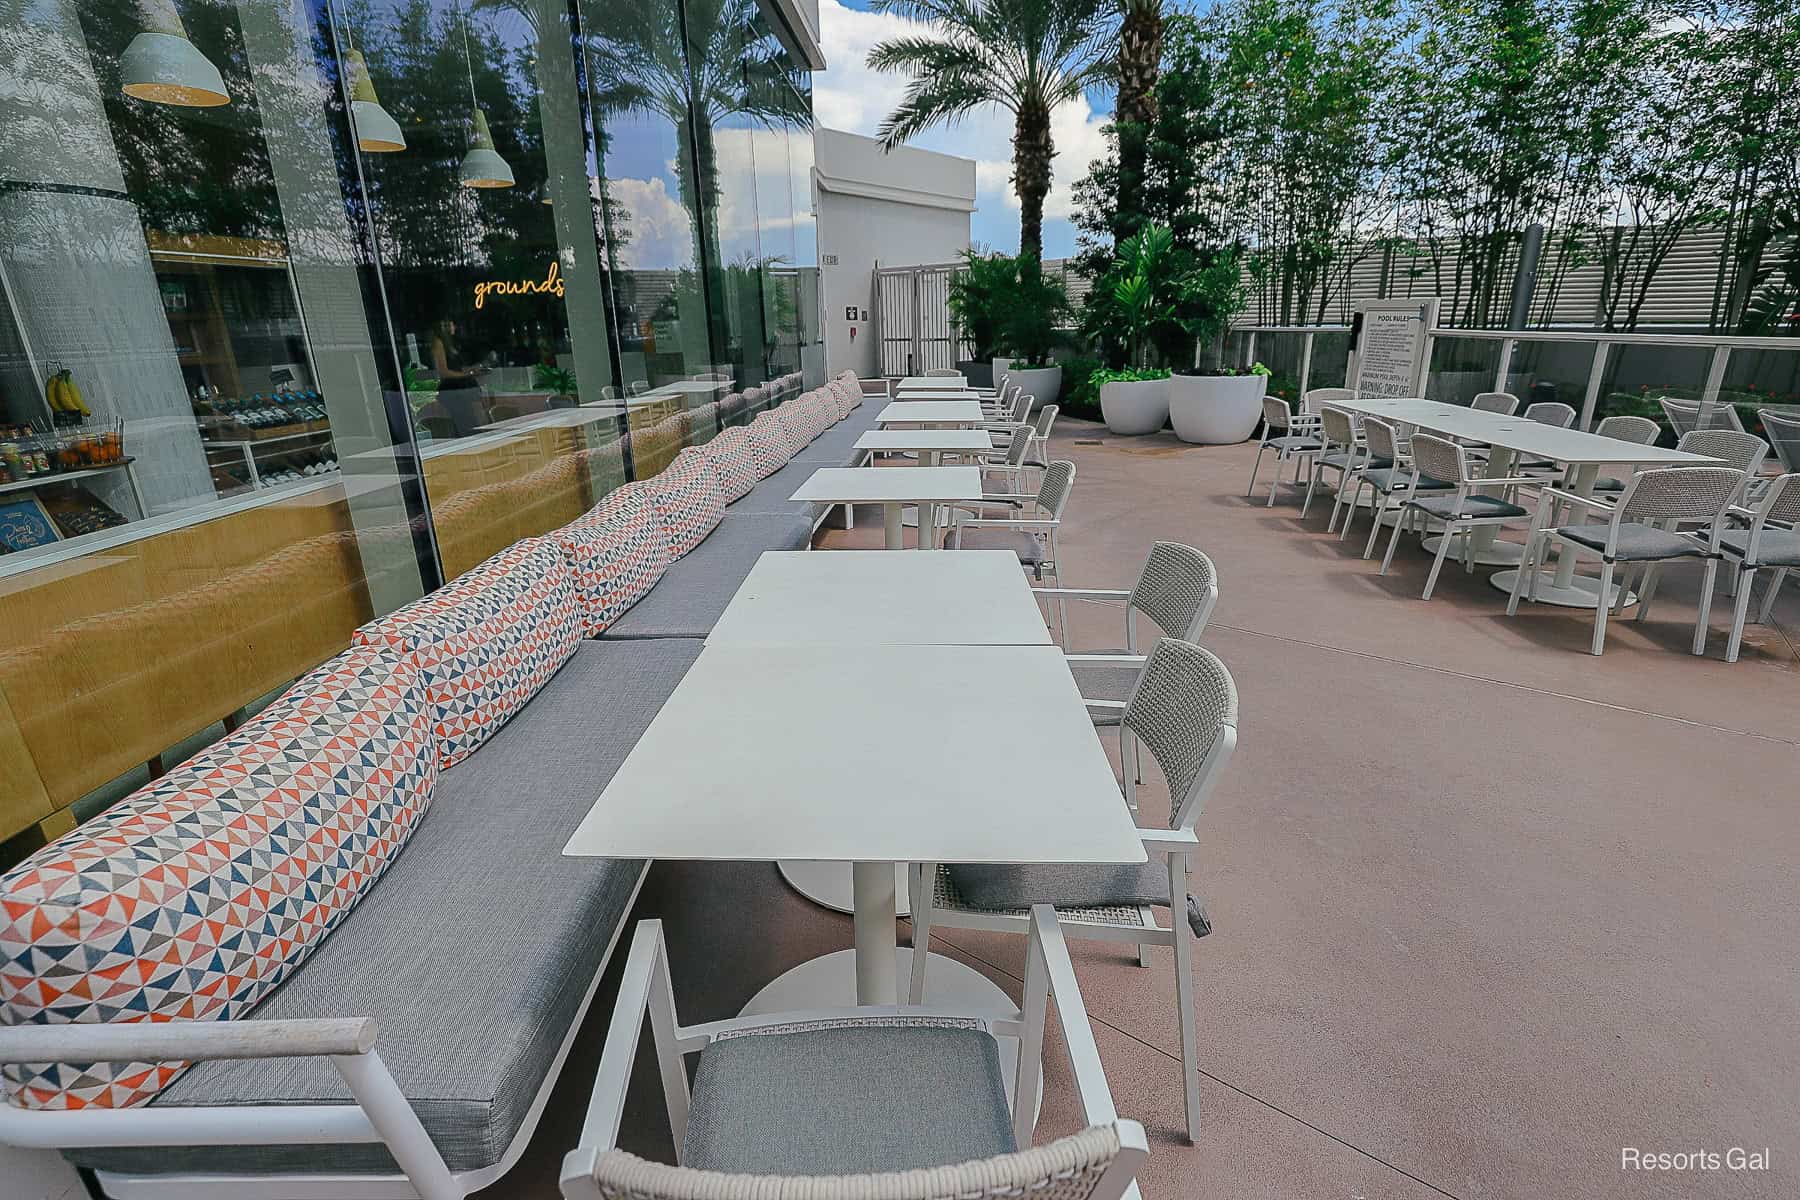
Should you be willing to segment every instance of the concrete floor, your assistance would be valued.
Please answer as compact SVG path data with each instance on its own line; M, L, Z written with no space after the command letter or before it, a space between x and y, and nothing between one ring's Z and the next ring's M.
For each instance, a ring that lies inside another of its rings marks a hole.
M1650 622L1616 624L1601 659L1586 654L1591 616L1555 608L1505 618L1503 594L1448 568L1431 603L1417 599L1429 559L1405 543L1388 578L1325 532L1323 508L1299 523L1297 496L1285 488L1273 510L1243 498L1253 447L1186 448L1168 436L1114 440L1099 427L1064 421L1054 448L1079 466L1062 542L1070 585L1129 586L1152 539L1181 539L1206 549L1221 570L1221 600L1203 640L1233 668L1244 713L1233 769L1201 819L1200 885L1217 932L1196 947L1205 1137L1198 1148L1184 1142L1170 958L1163 950L1142 970L1124 950L1075 942L1075 962L1120 1112L1145 1123L1153 1149L1142 1187L1146 1198L1363 1197L1794 1197L1800 1189L1800 825L1795 819L1800 773L1800 588L1791 584L1775 628L1752 628L1739 663L1722 663L1727 601L1718 601L1708 659L1690 656L1694 571L1670 572ZM683 1019L726 1017L780 970L849 943L849 921L789 892L771 865L658 864L635 914L666 920ZM553 1197L560 1157L575 1142L612 994L606 985L525 1162L486 1197ZM1769 1171L1622 1171L1622 1147L1669 1152L1770 1148ZM1017 993L1023 944L1002 936L952 931L934 942ZM669 1154L655 1072L640 1060L624 1141L642 1154ZM1059 1049L1049 1058L1042 1133L1067 1132L1077 1121ZM1071 615L1077 649L1117 645L1114 611L1085 605ZM823 546L879 544L879 520L822 535Z

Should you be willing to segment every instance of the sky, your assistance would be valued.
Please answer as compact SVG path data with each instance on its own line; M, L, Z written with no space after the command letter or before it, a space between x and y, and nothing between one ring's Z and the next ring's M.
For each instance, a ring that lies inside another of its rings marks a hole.
M904 93L905 77L875 73L865 65L869 48L887 38L926 31L927 26L892 15L867 11L867 0L820 0L821 45L829 67L813 75L815 120L825 127L871 136ZM909 144L977 160L977 210L972 216L971 235L973 242L1009 253L1018 251L1019 208L1010 183L1012 118L1004 109L993 106L975 113L956 126L935 128ZM1110 95L1093 94L1062 106L1052 116L1052 130L1056 154L1052 187L1045 204L1044 257L1061 258L1075 251L1075 234L1071 221L1073 185L1087 172L1089 162L1104 151L1101 127L1110 119Z

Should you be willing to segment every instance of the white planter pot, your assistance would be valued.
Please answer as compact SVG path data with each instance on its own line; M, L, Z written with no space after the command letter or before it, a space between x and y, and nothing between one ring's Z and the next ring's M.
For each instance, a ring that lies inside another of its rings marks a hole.
M1056 402L1060 394L1062 379L1062 366L1058 364L1045 368L1027 370L1009 366L1008 373L1011 380L1019 384L1024 391L1032 397L1030 410L1034 410L1044 404Z
M1178 438L1185 442L1204 444L1229 444L1244 441L1251 435L1261 417L1267 379L1260 375L1220 376L1177 376L1169 379L1168 404L1170 421Z
M1100 390L1100 404L1105 422L1110 432L1119 435L1131 436L1155 433L1163 427L1170 415L1169 380L1165 378L1139 381L1119 381L1103 383Z
M1007 357L994 357L990 364L992 386L997 389L1004 385L1010 368L1011 359Z

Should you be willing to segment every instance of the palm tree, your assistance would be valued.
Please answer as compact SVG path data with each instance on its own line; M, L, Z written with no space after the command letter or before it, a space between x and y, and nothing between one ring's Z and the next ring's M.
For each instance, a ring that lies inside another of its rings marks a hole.
M1108 42L1117 0L874 0L875 11L896 14L931 26L932 36L907 36L882 42L871 49L867 63L875 70L912 76L900 104L879 127L881 142L890 149L939 124L953 124L984 105L998 105L1014 114L1013 183L1021 208L1020 254L1041 259L1043 206L1052 178L1053 143L1050 115L1059 104L1078 98L1088 86L1104 79L1109 69Z
M1116 56L1117 88L1114 123L1119 155L1116 243L1133 236L1142 218L1142 186L1146 162L1148 131L1156 116L1156 85L1159 71L1163 34L1163 0L1121 0L1122 17Z

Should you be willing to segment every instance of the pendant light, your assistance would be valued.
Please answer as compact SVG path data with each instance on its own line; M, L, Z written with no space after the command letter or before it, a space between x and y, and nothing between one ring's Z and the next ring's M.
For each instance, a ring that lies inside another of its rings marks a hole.
M351 112L360 150L371 153L385 153L398 152L406 149L404 134L399 124L380 104L363 54L352 46L346 54L351 93Z
M460 176L463 186L475 188L508 188L514 186L515 178L511 168L495 149L486 116L476 100L472 72L472 63L468 35L468 20L466 9L462 14L463 36L474 127L469 149L461 163Z
M135 99L178 106L213 107L229 104L230 98L219 70L189 40L173 0L137 0L143 28L128 45L120 60L123 93Z

